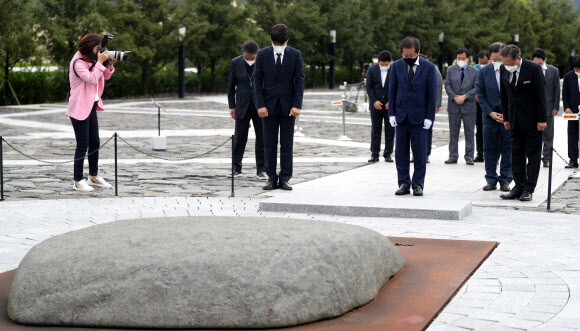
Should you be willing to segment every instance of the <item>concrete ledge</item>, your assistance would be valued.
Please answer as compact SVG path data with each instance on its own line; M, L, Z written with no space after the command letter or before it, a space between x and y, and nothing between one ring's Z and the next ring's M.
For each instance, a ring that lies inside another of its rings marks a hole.
M427 199L419 197L405 198L379 198L371 200L355 199L340 199L330 202L332 199L325 198L323 202L319 202L320 199L313 199L278 196L260 202L259 207L260 211L303 213L349 216L373 217L413 218L447 220L460 220L471 213L472 209L472 205L471 201L459 200L449 200L443 201L439 199Z

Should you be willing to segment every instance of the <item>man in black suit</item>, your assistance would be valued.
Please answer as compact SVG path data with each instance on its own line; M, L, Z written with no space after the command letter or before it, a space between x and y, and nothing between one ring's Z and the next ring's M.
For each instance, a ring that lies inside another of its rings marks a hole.
M579 113L580 99L580 56L576 56L573 61L574 70L565 74L564 78L562 92L563 90L562 96L565 113L571 114L572 113ZM568 121L568 155L570 159L570 164L565 167L567 168L578 168L579 146L578 148L579 140L579 121Z
M537 183L541 162L542 140L542 132L547 128L547 107L544 76L541 66L534 62L522 58L520 49L514 45L508 45L501 50L500 54L503 64L500 70L501 82L501 101L504 119L504 125L506 129L511 130L512 146L512 167L515 186L508 194L501 195L501 199L518 199L522 201L531 201Z
M293 156L293 142L295 118L300 114L303 100L305 78L303 61L300 51L288 46L289 30L285 24L276 24L271 29L270 34L272 45L259 51L256 60L254 75L254 88L256 104L259 116L262 117L264 131L265 159L265 169L268 176L268 182L263 190L271 190L279 187L284 190L293 190L288 182L292 176ZM277 157L278 131L280 135L280 174L277 173Z
M385 162L393 162L391 155L393 151L395 131L395 128L390 125L388 113L388 103L389 83L390 65L392 61L392 54L386 50L379 53L378 58L378 65L374 65L368 70L366 82L366 88L369 99L369 108L371 115L371 120L372 124L371 131L371 157L368 162L373 163L379 161L379 156L381 144L381 134L383 123L385 132L385 147L383 155Z
M229 71L228 90L228 100L231 118L235 120L234 149L234 175L238 175L242 173L242 160L247 142L250 123L252 121L254 128L256 138L255 143L255 151L257 174L258 178L265 178L264 171L264 149L262 121L258 114L254 101L253 80L254 65L259 47L257 43L253 41L246 41L242 46L241 50L242 54L232 60Z

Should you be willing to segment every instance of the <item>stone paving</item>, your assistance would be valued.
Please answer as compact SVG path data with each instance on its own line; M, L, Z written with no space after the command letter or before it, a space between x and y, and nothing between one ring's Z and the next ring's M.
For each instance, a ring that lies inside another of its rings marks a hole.
M458 330L462 329L495 330L572 330L580 328L580 257L578 216L561 214L557 216L545 213L474 207L472 214L459 221L451 221L416 219L346 217L325 215L286 214L259 212L258 207L259 199L172 197L143 198L139 197L117 198L17 201L4 201L1 206L0 221L0 273L15 268L31 247L52 236L97 224L124 219L197 215L287 217L339 222L363 226L391 236L471 240L491 240L500 242L498 247L461 289L450 303L430 326L429 330Z

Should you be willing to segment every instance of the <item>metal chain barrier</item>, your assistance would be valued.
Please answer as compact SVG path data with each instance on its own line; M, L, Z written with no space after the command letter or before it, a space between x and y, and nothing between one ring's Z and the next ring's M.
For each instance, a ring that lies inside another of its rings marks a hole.
M127 141L123 137L119 136L117 137L128 146L136 151L149 157L163 160L173 162L177 162L186 161L206 156L223 146L233 138L231 136L223 142L217 146L205 152L191 157L183 158L166 158L145 152Z
M50 164L63 164L72 163L79 160L83 160L86 157L95 153L101 149L106 145L113 139L114 135L112 135L106 142L101 145L95 150L88 153L84 156L76 159L64 161L49 161L40 159L27 154L23 152L7 141L3 138L2 137L2 141L5 143L12 149L23 156L27 158L41 163Z
M550 148L560 159L562 159L567 166L572 167L572 165L562 156L560 154L552 145Z

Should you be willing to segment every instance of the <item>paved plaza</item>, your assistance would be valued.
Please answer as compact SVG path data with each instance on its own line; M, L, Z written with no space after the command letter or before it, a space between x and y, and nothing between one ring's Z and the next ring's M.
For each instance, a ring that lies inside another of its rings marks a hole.
M346 130L350 141L338 141L343 132L341 111L330 106L331 101L340 99L340 91L310 91L305 93L305 102L299 125L304 136L295 137L293 192L264 192L260 187L266 183L256 178L253 157L254 138L251 131L244 161L243 175L235 178L236 197L231 199L231 141L226 141L233 133L234 121L228 116L226 95L188 97L184 100L170 99L159 101L170 113L162 113L162 135L167 136L168 151L156 152L151 151L151 137L157 134L157 108L148 100L121 100L105 103L107 110L99 114L101 144L115 133L149 155L142 154L119 140L119 197L114 197L114 191L98 189L91 193L72 192L72 164L48 164L25 157L4 144L5 185L6 201L0 201L0 273L13 269L33 246L52 236L98 224L124 219L182 216L231 216L286 217L345 223L367 227L388 236L497 241L499 246L468 281L431 325L428 330L522 330L571 330L580 328L580 181L572 170L564 169L564 162L554 155L552 212L546 212L548 170L542 167L538 188L531 203L499 200L500 191L484 192L483 163L469 166L463 162L453 165L442 164L448 155L448 127L445 96L441 113L436 116L431 162L428 166L424 197L395 197L396 183L395 164L382 162L369 165L370 115L364 112L346 114ZM39 160L57 162L72 160L75 142L70 120L65 115L66 103L0 108L0 134L15 147ZM266 212L259 209L260 203L272 197L292 202L360 204L364 201L388 205L469 202L473 205L471 212L460 220L347 216L293 212ZM112 183L114 159L113 140L102 148L100 156L100 173ZM555 148L566 156L565 122L557 117ZM191 160L175 162L152 157L175 159L193 157L225 143L210 154Z

